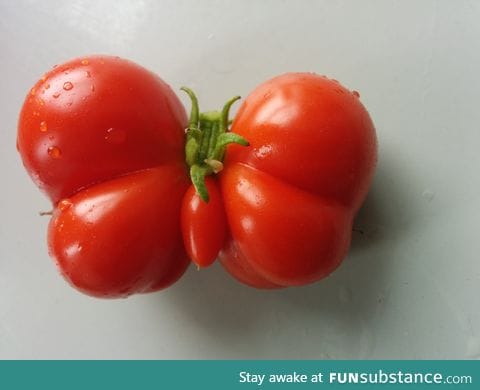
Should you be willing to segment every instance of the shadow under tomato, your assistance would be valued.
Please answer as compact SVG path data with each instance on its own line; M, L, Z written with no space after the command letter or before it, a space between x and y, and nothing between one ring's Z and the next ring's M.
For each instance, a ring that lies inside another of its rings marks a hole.
M350 251L344 262L332 275L320 282L304 287L265 291L243 286L231 278L218 263L206 270L197 271L192 267L170 293L167 301L184 311L189 321L193 321L203 336L202 342L209 342L209 350L217 350L216 354L205 358L351 358L369 358L375 346L375 336L371 325L381 318L389 292L390 255L401 236L401 229L396 228L397 205L402 204L400 187L405 184L400 180L398 167L390 161L381 161L370 193L355 222L355 227L364 233L354 232ZM408 207L402 209L403 221L408 220Z

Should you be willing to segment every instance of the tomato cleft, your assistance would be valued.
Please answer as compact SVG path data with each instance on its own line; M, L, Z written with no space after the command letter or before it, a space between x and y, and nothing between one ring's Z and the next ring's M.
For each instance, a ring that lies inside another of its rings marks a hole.
M226 147L230 144L236 144L247 147L250 143L243 137L229 131L229 114L231 106L241 98L237 95L226 102L221 111L200 112L197 97L191 89L185 87L181 89L188 94L192 103L188 126L186 130L185 157L188 166L192 185L183 198L181 220L184 243L185 248L189 256L198 268L209 266L214 262L222 248L226 239L227 225L223 202L218 183L217 176L224 168L223 162L225 155Z

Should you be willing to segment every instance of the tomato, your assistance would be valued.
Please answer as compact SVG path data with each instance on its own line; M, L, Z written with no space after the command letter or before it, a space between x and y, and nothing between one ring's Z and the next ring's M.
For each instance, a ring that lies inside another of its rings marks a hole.
M229 109L239 96L229 99L221 111L200 112L196 95L187 88L182 88L193 100L189 121L182 105L169 86L154 74L135 64L117 57L91 56L57 66L38 81L25 100L19 119L17 146L27 171L52 202L55 208L48 229L49 250L67 281L84 293L99 297L121 297L165 288L180 278L191 260L201 267L211 265L217 257L227 271L241 282L254 287L268 289L302 285L322 279L333 271L347 254L351 238L353 220L366 195L374 173L377 157L377 146L374 126L357 93L350 91L335 81L314 74L292 73L277 77L259 86L244 101L230 129Z
M377 157L377 144L374 126L356 91L351 92L336 81L315 74L289 73L275 78L257 87L243 103L233 122L232 131L248 140L250 147L234 145L228 147L223 170L218 176L229 230L229 237L220 253L220 260L226 270L241 282L260 288L296 286L314 282L330 274L341 262L347 253L351 238L353 220L366 195L374 173Z
M55 67L38 81L25 100L19 119L17 145L25 167L35 182L50 198L55 208L48 232L49 248L63 275L73 286L90 295L106 297L126 296L136 292L154 291L170 285L182 275L189 263L182 241L180 225L180 212L182 197L189 185L188 174L184 160L185 128L188 122L185 110L169 86L154 74L129 61L110 56L92 56L73 60Z
M206 187L209 194L209 203L203 201L192 185L185 194L182 204L182 208L181 223L185 247L190 258L194 260L199 267L205 267L210 265L214 262L226 239L226 219L223 204L218 185L213 178L207 177L205 181Z

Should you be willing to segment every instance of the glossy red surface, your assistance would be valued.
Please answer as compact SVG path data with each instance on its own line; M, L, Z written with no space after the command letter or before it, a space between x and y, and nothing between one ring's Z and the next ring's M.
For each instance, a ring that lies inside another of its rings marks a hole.
M183 106L168 85L151 72L131 62L117 57L93 56L76 59L56 67L38 81L26 99L20 115L17 146L27 170L36 183L51 199L56 208L48 230L50 252L65 278L78 289L88 294L101 297L120 297L140 292L154 291L165 287L176 281L187 268L189 261L183 246L180 228L180 214L181 200L189 184L184 158L184 130L187 120Z
M206 178L205 182L209 195L210 199L208 203L204 202L196 192L194 186L190 186L183 199L181 220L183 237L186 250L192 260L200 267L205 267L212 264L216 259L219 252L222 248L224 244L227 230L225 213L221 196L218 186L217 180L210 176Z
M290 73L273 79L261 85L249 95L240 108L230 130L248 139L250 147L229 146L226 157L225 170L219 175L227 218L230 229L230 238L220 256L221 261L229 272L242 282L262 288L277 286L291 286L311 283L328 275L339 265L347 253L351 237L353 219L366 195L374 173L377 156L377 148L375 130L368 113L355 94L334 81L314 74Z
M38 81L27 96L19 118L18 146L24 165L36 183L55 203L89 185L139 170L157 166L174 161L178 163L183 157L184 137L183 130L187 120L183 106L168 85L154 74L134 63L117 57L93 56L74 60L55 67Z

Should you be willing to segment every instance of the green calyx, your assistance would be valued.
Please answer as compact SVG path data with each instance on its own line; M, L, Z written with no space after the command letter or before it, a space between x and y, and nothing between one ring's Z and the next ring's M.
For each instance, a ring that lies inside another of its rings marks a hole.
M240 99L240 96L236 96L226 102L221 112L215 111L200 113L199 110L198 99L192 90L186 87L180 88L189 95L192 104L190 117L186 134L186 142L185 146L186 162L190 169L190 178L197 192L203 201L208 203L209 199L209 195L205 183L205 177L209 175L216 174L223 169L223 161L227 144L234 143L244 146L249 146L249 142L242 137L234 133L228 132L229 128L229 112L233 103Z

